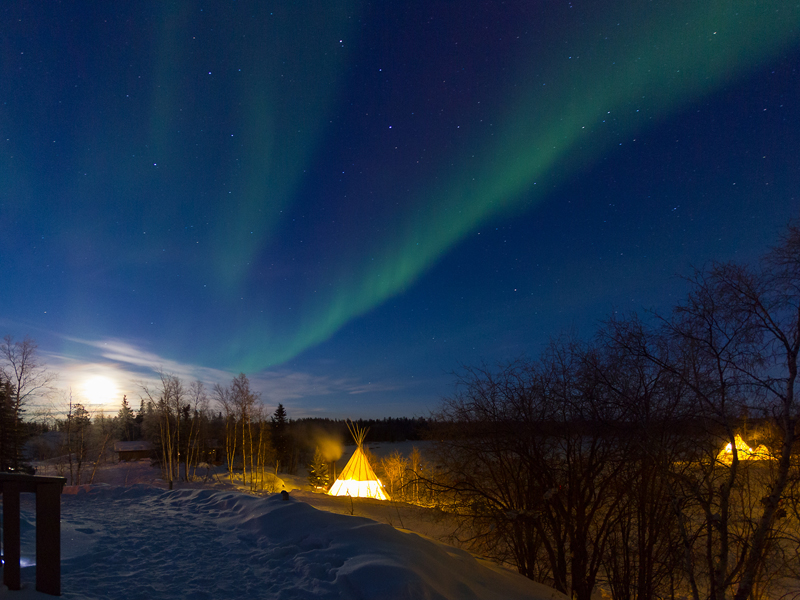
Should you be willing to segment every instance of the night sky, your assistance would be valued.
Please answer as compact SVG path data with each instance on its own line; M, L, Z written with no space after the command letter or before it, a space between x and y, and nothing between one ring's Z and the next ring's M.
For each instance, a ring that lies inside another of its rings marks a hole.
M795 1L475 1L190 1L40 2L11 0L0 8L0 333L34 337L42 356L78 399L91 377L106 376L114 407L125 393L137 409L140 383L160 368L185 378L226 382L239 371L247 373L269 407L283 401L290 416L370 417L427 415L451 389L459 365L537 355L549 338L567 330L588 337L613 311L668 310L686 291L679 275L713 260L753 261L769 247L800 206L800 5Z

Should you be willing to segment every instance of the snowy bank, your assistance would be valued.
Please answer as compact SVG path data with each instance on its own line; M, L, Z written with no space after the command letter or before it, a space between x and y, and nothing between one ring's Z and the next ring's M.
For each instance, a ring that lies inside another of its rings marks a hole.
M64 598L153 600L172 598L203 599L307 598L398 599L564 599L558 592L514 574L479 561L464 551L361 517L326 513L291 497L285 502L279 493L264 499L235 492L195 489L167 491L138 484L132 487L93 486L62 497L62 589ZM2 597L20 600L51 598L34 591L34 566L22 568L23 590L15 593L2 588ZM33 503L26 499L23 505L23 558L34 556Z

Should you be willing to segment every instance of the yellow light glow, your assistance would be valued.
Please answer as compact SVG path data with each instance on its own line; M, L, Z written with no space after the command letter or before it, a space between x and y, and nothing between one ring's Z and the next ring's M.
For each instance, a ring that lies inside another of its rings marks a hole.
M372 498L384 500L389 499L383 490L383 486L379 480L360 481L351 479L341 480L336 481L329 492L330 495L339 496L346 496L368 498Z
M119 393L116 382L109 378L104 376L93 376L85 381L82 387L85 400L90 404L107 404L116 401Z
M760 445L754 450L746 444L738 433L735 437L735 444L737 452L737 456L739 460L767 460L771 458L768 450L764 445ZM718 455L717 460L729 465L733 462L733 448L731 443L728 443Z

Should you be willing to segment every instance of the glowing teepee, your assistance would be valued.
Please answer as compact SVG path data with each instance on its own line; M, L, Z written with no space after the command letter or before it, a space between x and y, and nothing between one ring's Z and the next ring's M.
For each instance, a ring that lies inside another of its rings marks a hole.
M369 463L362 446L367 430L361 429L356 425L348 423L348 427L357 445L356 449L352 456L327 494L338 496L365 497L385 500L389 499L383 485L374 472Z
M734 442L739 460L766 460L770 458L769 452L764 445L760 445L754 450L748 445L744 441L740 435L736 433ZM717 460L727 464L732 463L733 457L732 444L728 443L720 452L717 457Z

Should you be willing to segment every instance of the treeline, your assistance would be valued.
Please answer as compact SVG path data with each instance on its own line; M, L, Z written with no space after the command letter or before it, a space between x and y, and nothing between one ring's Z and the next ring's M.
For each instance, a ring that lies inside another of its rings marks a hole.
M251 389L248 378L244 374L236 375L228 386L217 385L209 391L200 380L187 384L174 374L160 373L156 385L142 385L138 412L132 408L124 396L119 410L113 418L100 411L92 413L84 405L69 398L65 418L51 418L52 428L36 426L38 434L27 442L28 456L69 479L70 484L92 483L99 463L113 459L115 442L146 442L151 461L162 469L162 478L171 486L176 481L192 481L210 476L212 466L225 464L231 481L236 480L253 490L270 490L277 473L296 470L300 456L285 409L280 403L271 414L261 401L259 393Z
M225 465L230 480L239 482L253 491L274 491L276 479L281 473L304 474L314 462L314 457L333 468L341 453L341 446L351 442L345 420L306 418L291 421L281 403L273 410L267 408L244 374L238 374L227 386L217 385L209 389L199 380L187 384L174 374L160 373L155 385L142 385L138 411L133 409L125 396L118 411L113 417L100 412L91 413L84 404L69 399L65 418L53 419L52 431L37 436L28 443L30 458L52 463L56 473L68 477L70 484L92 483L99 464L112 458L116 441L150 443L152 462L161 466L163 479L171 486L176 481L191 481L208 478L214 465ZM369 442L422 439L430 427L427 419L388 418L377 420L358 420L359 425L370 429ZM5 438L0 427L0 443Z
M556 339L540 357L463 370L455 394L444 401L436 418L435 469L421 479L439 506L460 518L459 538L479 553L513 564L523 574L579 600L590 600L600 587L619 600L650 600L679 597L716 600L780 597L786 580L800 576L800 463L797 452L800 417L797 384L800 343L800 229L791 225L780 243L754 267L725 263L695 272L688 280L690 292L670 313L644 319L635 314L609 319L589 342L567 337ZM737 435L765 447L767 455L755 456L737 446Z
M303 474L315 463L315 453L323 463L334 463L338 458L340 445L351 442L345 421L313 418L289 419L282 403L270 414L261 401L259 393L251 389L248 378L243 374L234 377L229 386L215 385L209 395L200 382L194 382L186 391L180 379L162 374L160 385L156 390L144 389L142 435L156 446L167 481L196 478L197 461L209 462L211 456L226 464L229 477L240 480L254 491L272 491L275 479L280 473ZM373 442L423 439L429 428L429 421L423 418L387 418L356 421L360 427L369 428L369 440ZM135 431L135 418L131 428ZM118 419L123 420L122 410Z
M404 417L394 418L390 417L382 419L360 419L349 421L362 429L368 429L367 443L414 441L428 439L430 434L431 420L423 417L409 418ZM296 432L299 439L313 440L317 432L321 431L331 436L335 436L342 443L346 445L354 443L347 427L348 420L321 418L300 418L292 422L292 430Z
M248 377L242 373L235 377L228 386L217 384L209 391L202 382L196 381L186 386L181 378L161 372L159 383L154 387L144 386L140 411L135 417L128 416L124 405L117 418L123 423L127 422L136 439L136 419L141 418L140 436L153 444L155 457L161 466L165 479L171 487L173 481L191 481L200 476L207 477L212 464L225 464L230 481L239 481L253 491L272 491L279 472L295 473L300 458L298 448L290 429L290 422L282 403L271 413L261 400L260 393L252 389Z

